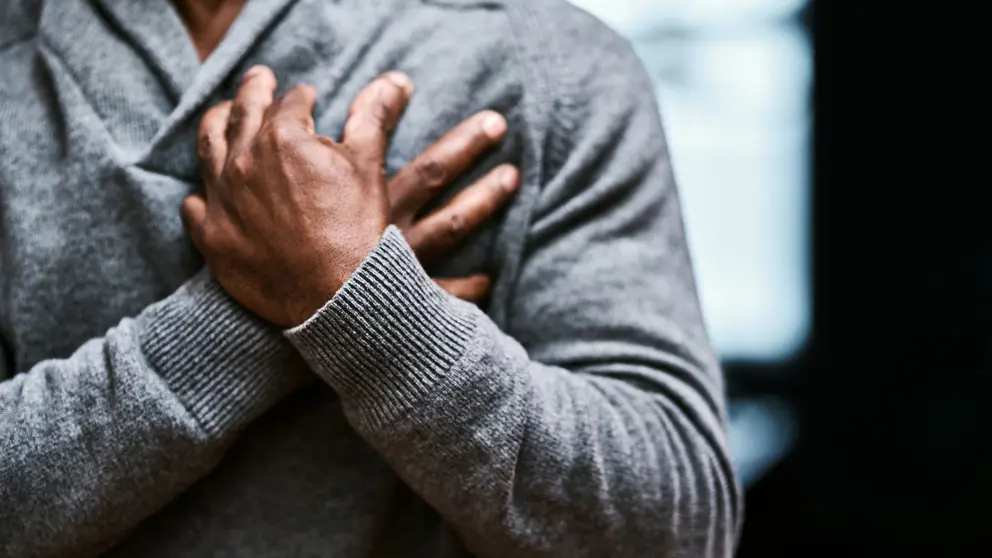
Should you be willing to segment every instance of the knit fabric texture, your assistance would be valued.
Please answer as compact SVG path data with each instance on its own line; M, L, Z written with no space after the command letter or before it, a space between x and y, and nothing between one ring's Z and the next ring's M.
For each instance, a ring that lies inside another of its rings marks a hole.
M738 534L743 504L726 447L723 381L701 317L676 189L650 78L627 43L593 17L559 0L250 0L216 51L202 65L175 9L168 0L10 0L0 3L0 453L0 557L52 556L181 557L730 556ZM410 75L417 89L390 143L386 171L393 174L459 122L482 109L496 109L509 121L506 139L435 201L441 203L501 163L519 166L523 183L511 204L449 257L422 267L399 231L392 227L336 296L298 328L283 332L240 307L220 288L183 232L178 210L183 197L202 188L194 138L199 120L209 107L234 95L243 72L256 63L271 66L283 90L305 82L317 90L316 132L338 138L354 96L379 73L398 69ZM447 295L431 279L481 272L495 279L490 301L481 309Z

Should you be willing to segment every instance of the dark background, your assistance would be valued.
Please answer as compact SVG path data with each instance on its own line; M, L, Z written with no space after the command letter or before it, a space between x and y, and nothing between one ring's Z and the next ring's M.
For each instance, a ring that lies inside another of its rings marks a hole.
M740 557L847 555L922 556L992 556L991 512L992 440L980 418L990 405L989 312L990 259L986 219L981 215L988 202L965 202L965 193L982 191L989 176L964 171L965 152L976 115L958 93L968 88L959 80L961 70L936 48L952 44L941 31L966 35L964 28L945 28L937 11L921 13L917 22L894 18L895 9L869 13L866 3L818 1L808 8L804 18L812 34L815 54L813 209L813 328L807 348L794 360L780 365L792 374L768 374L759 367L726 363L734 394L772 393L788 399L798 411L800 433L792 452L749 489Z

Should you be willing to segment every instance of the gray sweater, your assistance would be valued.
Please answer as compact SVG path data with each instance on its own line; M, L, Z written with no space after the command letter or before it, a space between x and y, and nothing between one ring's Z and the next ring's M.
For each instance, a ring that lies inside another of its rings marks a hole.
M669 159L649 79L627 43L588 15L557 0L251 0L210 60L201 65L180 21L167 0L3 0L0 11L0 556L521 556L729 556L740 526L741 500L727 452L722 378L702 322ZM273 67L282 88L304 81L318 90L317 131L335 137L358 90L383 70L400 69L411 75L418 88L390 146L387 171L394 172L463 118L488 107L507 115L509 136L474 172L457 180L452 192L503 161L520 165L524 183L511 206L458 252L424 271L397 230L391 228L340 293L301 327L282 332L247 313L220 289L183 233L177 208L184 196L200 187L193 133L205 108L233 94L243 70L260 63ZM494 274L494 293L485 311L449 297L428 279L481 271Z

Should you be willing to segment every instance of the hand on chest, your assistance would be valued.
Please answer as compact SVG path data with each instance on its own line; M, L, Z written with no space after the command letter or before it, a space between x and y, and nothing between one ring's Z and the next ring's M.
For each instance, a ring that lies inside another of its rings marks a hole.
M157 290L166 290L195 266L179 225L178 207L183 197L200 188L200 162L196 155L196 129L206 109L235 95L243 71L257 63L271 67L279 80L279 94L298 83L312 84L318 95L314 116L317 133L335 139L340 135L352 100L367 83L386 70L400 69L413 79L416 90L389 143L386 159L387 176L398 172L459 122L485 108L504 114L510 126L502 143L462 174L451 179L445 190L424 209L429 212L503 162L520 165L525 124L520 105L524 93L506 57L505 35L492 25L492 33L480 34L478 25L457 51L449 46L473 27L444 22L450 13L416 11L388 20L361 7L327 3L299 3L280 13L283 2L249 3L210 58L201 65L179 19L156 4L140 9L127 2L110 2L108 8L126 31L122 36L98 31L106 26L103 16L78 0L47 4L41 20L38 63L32 70L50 90L43 97L22 99L23 111L31 120L60 122L47 141L56 147L34 149L38 169L29 182L12 184L12 196L22 189L57 199L85 194L88 206L125 200L134 208L123 223L78 205L53 205L53 214L32 210L53 232L52 238L79 238L62 230L67 221L85 219L88 232L116 240L105 248L115 256L135 251L127 239L138 235L155 249L141 257L154 267L181 270ZM443 277L490 270L497 219L476 232L462 248L432 265L430 271ZM52 247L53 264L73 252L61 244Z

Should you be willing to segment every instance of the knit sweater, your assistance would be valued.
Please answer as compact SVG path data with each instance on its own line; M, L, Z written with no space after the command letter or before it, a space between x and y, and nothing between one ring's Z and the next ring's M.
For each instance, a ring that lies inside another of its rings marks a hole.
M558 0L250 0L216 51L202 65L178 15L168 0L6 0L0 3L0 543L0 556L336 556L729 556L739 530L741 499L727 453L722 379L700 313L670 162L649 78L627 43L589 15ZM453 181L448 197L500 163L520 167L523 182L512 204L451 255L424 270L397 229L391 227L342 289L304 324L286 332L264 322L227 297L184 234L177 209L185 196L200 189L195 130L205 109L234 94L242 72L256 63L272 67L283 89L305 82L317 88L316 132L337 138L356 93L380 72L397 69L408 73L418 88L389 145L387 173L395 172L461 120L487 107L507 116L508 136L475 170ZM491 299L482 310L445 294L429 278L477 272L494 277Z

